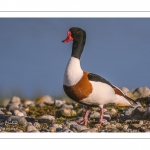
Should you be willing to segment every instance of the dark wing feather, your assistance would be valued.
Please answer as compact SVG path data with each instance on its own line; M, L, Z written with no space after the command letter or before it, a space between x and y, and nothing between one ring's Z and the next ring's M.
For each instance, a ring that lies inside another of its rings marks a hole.
M90 81L101 82L105 83L111 86L112 87L114 86L108 81L102 77L98 75L91 73L89 73L88 76L88 78Z

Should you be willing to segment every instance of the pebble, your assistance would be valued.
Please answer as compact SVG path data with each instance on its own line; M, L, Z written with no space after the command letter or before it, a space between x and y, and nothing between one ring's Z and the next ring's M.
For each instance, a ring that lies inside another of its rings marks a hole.
M89 129L84 129L80 132L85 132L90 133L95 132L93 133L98 132L98 129L96 128L89 128L91 129L87 128Z
M100 113L98 112L93 112L90 114L90 118L95 119L100 117Z
M59 100L55 100L55 107L57 108L61 108L63 105L64 103L65 105L65 101Z
M136 98L144 98L150 96L150 89L148 87L144 86L145 87L141 87L134 90L133 93Z
M38 122L43 123L52 123L55 119L55 117L51 115L42 115L44 116L40 116L38 119Z
M146 107L146 110L143 116L143 119L150 120L150 107Z
M22 103L25 107L28 106L34 106L34 102L28 99L25 99L21 101Z
M132 123L131 128L137 129L141 127L141 124L133 124Z
M45 95L45 96L38 98L35 102L36 105L43 103L43 104L50 105L54 105L54 100L52 99L53 98L48 95Z
M21 99L19 97L15 96L13 96L9 103L14 103L19 105L20 103L21 105Z
M68 109L73 109L73 106L71 105L63 104L61 107L61 109L65 109L63 108Z
M32 132L30 131L35 132L37 131L36 127L32 126L34 125L28 124L26 127L27 132Z
M76 116L77 114L75 110L73 110L64 108L57 111L59 112L61 116L68 117Z
M17 110L14 110L14 115L17 116L23 116L25 115L21 112Z
M71 131L73 128L77 130L75 131L81 132L82 130L89 129L87 127L83 125L77 125L79 124L75 125L77 124L71 124L70 127Z
M123 127L123 131L127 131L127 130L129 126L128 125L124 125Z
M6 115L12 115L12 112L8 111L7 110Z
M40 123L36 122L34 122L33 125L36 129L40 129L41 126Z
M7 110L9 111L13 111L19 109L19 104L15 103L9 103L6 107Z
M74 133L72 130L68 129L63 129L57 132L63 132L70 133Z

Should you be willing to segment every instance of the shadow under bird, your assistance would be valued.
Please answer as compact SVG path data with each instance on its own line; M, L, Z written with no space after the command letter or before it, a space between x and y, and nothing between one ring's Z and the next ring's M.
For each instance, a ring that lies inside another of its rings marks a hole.
M88 106L84 117L82 121L78 121L79 124L82 124L87 125L88 122L89 106L94 107L99 107L101 116L100 114L99 124L103 124L104 109L103 107L108 104L112 103L117 106L131 106L133 100L126 96L121 89L120 89L116 86L112 84L101 76L82 70L80 63L80 58L83 51L86 40L86 33L83 29L76 27L71 27L67 33L67 37L66 39L61 42L63 42L67 43L68 42L73 41L72 47L72 51L70 60L69 60L65 70L64 76L63 87L65 92L68 97L75 101L85 105Z

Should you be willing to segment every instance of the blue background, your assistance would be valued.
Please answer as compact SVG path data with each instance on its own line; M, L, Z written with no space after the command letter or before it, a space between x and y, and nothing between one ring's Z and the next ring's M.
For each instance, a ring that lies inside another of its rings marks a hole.
M150 18L0 18L0 97L9 97L15 95L21 95L22 97L31 98L38 96L47 94L53 96L65 95L62 88L64 71L71 54L72 41L68 44L60 42L66 38L68 29L75 26L85 29L87 35L85 47L81 57L81 63L82 69L100 75L118 87L126 87L133 91L136 87L146 86L150 87Z

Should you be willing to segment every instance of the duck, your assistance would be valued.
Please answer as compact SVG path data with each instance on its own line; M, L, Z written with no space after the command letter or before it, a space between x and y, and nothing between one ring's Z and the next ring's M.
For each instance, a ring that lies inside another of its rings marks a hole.
M71 56L66 67L64 75L63 83L63 87L64 91L69 98L73 100L86 106L86 111L83 120L76 122L83 125L87 125L88 123L88 116L90 111L90 107L99 107L100 109L100 117L97 125L101 125L103 123L104 111L104 107L110 104L112 104L116 106L131 106L134 102L134 100L133 100L124 94L124 93L121 89L116 86L112 84L104 78L96 74L83 70L82 71L80 60L85 44L86 40L86 31L78 27L72 27L68 30L67 34L67 38L61 42L66 43L73 41L72 48Z

